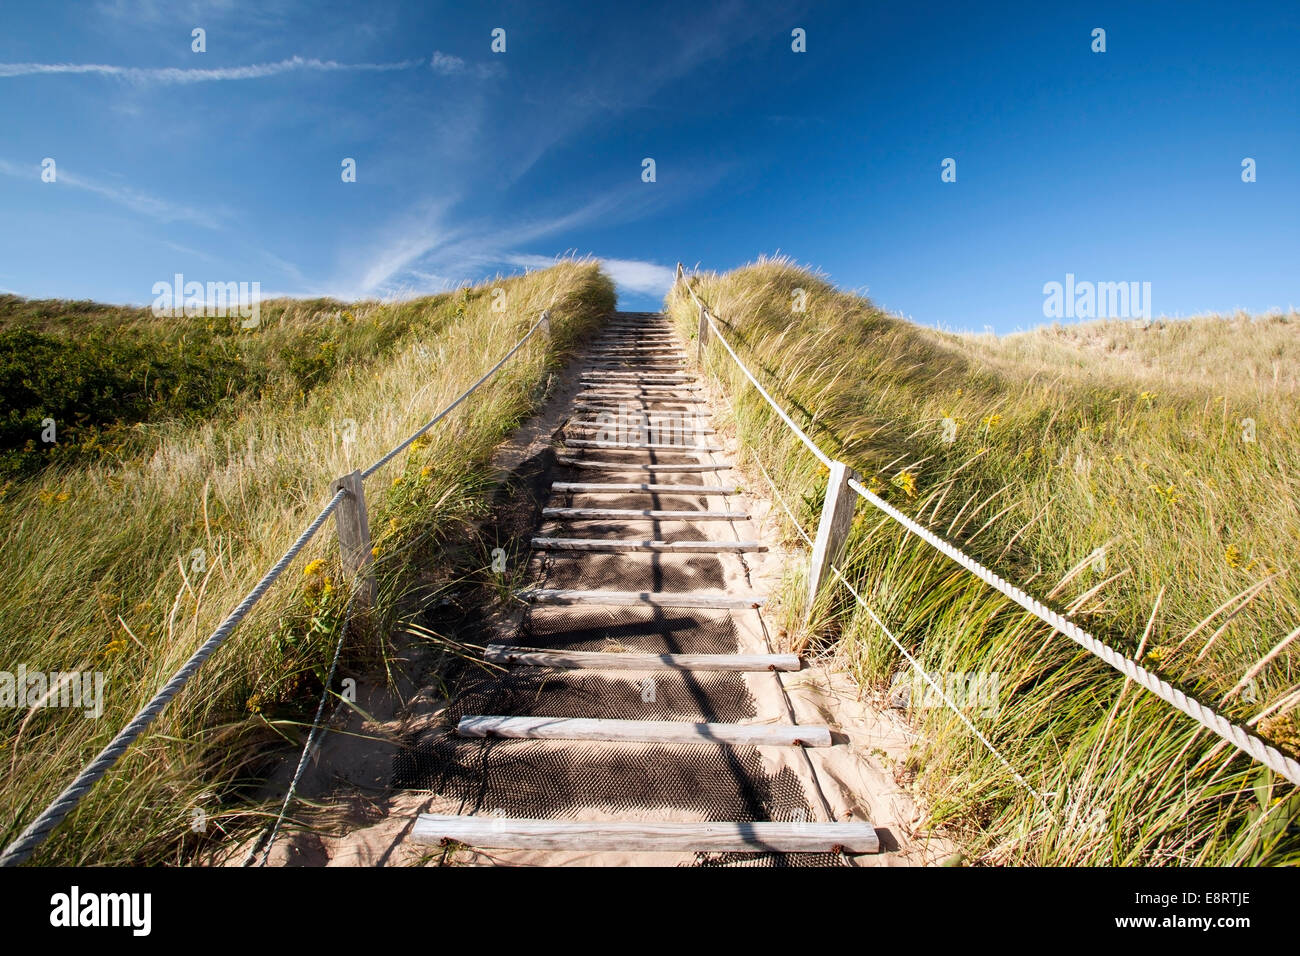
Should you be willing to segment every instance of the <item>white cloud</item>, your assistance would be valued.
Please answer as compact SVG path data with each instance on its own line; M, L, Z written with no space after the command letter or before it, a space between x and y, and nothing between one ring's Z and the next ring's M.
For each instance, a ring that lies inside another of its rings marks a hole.
M498 75L503 71L498 63L476 64L470 67L463 58L435 50L430 61L430 67L434 72L444 75L462 75L468 72L480 78L485 78Z
M430 67L436 72L448 75L464 72L465 62L462 58L437 51L433 52Z
M295 72L309 71L326 72L345 72L354 71L377 72L407 70L421 65L422 61L412 60L388 63L348 63L296 56L276 62L237 67L201 69L124 67L104 64L42 63L0 63L0 78L20 76L68 74L89 74L111 76L139 83L188 84L218 81L255 79Z
M606 258L601 260L602 264L620 290L655 295L666 295L675 280L675 269L644 261Z
M45 184L40 183L41 168L35 164L24 166L0 159L0 173L16 178L27 179L47 189L70 188L87 191L161 222L183 221L215 229L218 221L225 217L224 213L198 209L170 202L127 186L108 185L67 171L61 166L57 167L57 177L55 183Z

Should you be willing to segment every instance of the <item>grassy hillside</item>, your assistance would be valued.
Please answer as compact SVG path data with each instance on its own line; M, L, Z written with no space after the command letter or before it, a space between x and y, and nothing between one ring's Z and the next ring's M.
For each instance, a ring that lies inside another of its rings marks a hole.
M468 523L485 509L491 449L536 405L562 357L614 304L613 287L594 263L570 263L458 292L400 303L264 302L259 328L249 331L211 318L160 320L132 310L7 300L1 305L5 387L35 396L15 407L6 427L30 430L31 416L44 417L52 394L85 414L58 434L78 447L62 455L9 442L11 472L0 501L0 668L36 671L102 670L107 677L105 714L95 721L67 708L0 709L0 759L7 783L0 794L0 841L8 842L189 656L326 503L330 479L370 464L478 379L550 307L553 336L537 335L485 388L366 484L382 612L390 616L417 583L416 564L437 568L449 540L464 548ZM304 551L233 636L34 859L46 865L182 862L201 840L243 837L263 825L262 808L247 803L245 787L265 770L268 750L297 738L319 692L345 604L332 521ZM37 369L13 336L38 336L45 353L64 359ZM207 835L191 832L195 810L207 815ZM506 312L492 311L493 288L504 289ZM383 653L371 646L349 648L353 660Z
M944 333L905 322L787 262L766 260L728 274L700 276L693 287L721 318L740 355L824 450L856 468L875 491L1016 584L1073 616L1084 628L1293 755L1300 754L1300 641L1277 650L1300 624L1297 542L1300 530L1300 316L1233 316L1157 322L1149 330L1127 321L1051 327L1001 338ZM996 708L968 707L967 715L1039 794L1034 797L945 707L914 693L910 713L919 734L914 756L896 770L929 796L933 820L959 830L973 860L996 863L1103 864L1279 864L1300 862L1300 800L1295 787L1248 759L1012 604L861 500L843 567L884 622L932 674L979 678L998 689ZM716 343L708 357L736 404L736 424L808 531L814 533L827 473L777 421ZM838 583L803 630L799 580L787 581L786 621L794 641L837 654L861 683L885 697L906 662ZM675 288L666 305L685 334L694 335L696 312L685 291ZM806 291L806 311L795 311L796 288Z

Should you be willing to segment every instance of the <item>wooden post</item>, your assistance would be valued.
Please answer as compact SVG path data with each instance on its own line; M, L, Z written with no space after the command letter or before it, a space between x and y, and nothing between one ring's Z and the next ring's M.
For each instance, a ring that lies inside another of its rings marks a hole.
M679 261L676 267L676 277L675 281L680 282L683 278L684 272L683 267L681 262Z
M707 312L703 305L699 306L699 318L697 352L697 362L702 365L703 363L705 347L707 342L709 329L707 316Z
M549 338L551 333L550 322L550 318L549 309L542 312L540 328L543 334Z
M814 544L809 575L808 604L807 614L811 615L812 609L819 592L830 576L831 565L839 558L852 522L857 497L848 484L848 480L857 475L845 464L835 460L830 467L830 475L817 535Z
M357 587L356 609L363 612L373 604L376 586L373 572L369 569L373 561L362 475L359 470L334 480L329 487L332 493L343 489L346 493L335 512L337 534L341 551L343 569L353 586Z

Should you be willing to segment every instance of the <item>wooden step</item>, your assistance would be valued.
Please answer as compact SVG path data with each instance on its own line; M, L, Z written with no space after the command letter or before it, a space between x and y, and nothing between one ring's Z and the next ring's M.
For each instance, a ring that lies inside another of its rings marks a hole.
M484 660L495 663L563 669L643 670L660 670L732 672L799 671L802 665L800 658L793 654L658 654L563 651L492 644L485 647Z
M410 838L420 844L439 845L446 841L487 849L514 849L630 852L647 851L701 852L878 853L881 844L874 828L867 822L657 822L581 821L431 814L419 813Z
M688 414L692 419L696 418L713 417L713 413L706 410L678 410L651 408L643 404L638 406L628 404L624 407L612 405L577 402L571 406L576 410L602 412L608 412L615 415L627 411L643 411L655 414Z
M549 550L607 552L704 553L763 552L768 550L767 546L757 541L676 541L625 539L596 539L533 537L530 546L537 550Z
M547 589L531 589L518 592L519 597L533 604L558 605L600 605L623 606L632 605L674 608L725 609L758 609L766 603L766 597L761 595L739 596L723 593L701 591L683 592L641 592L605 590Z
M596 441L591 438L564 438L564 445L571 445L577 449L622 449L626 451L679 451L683 454L694 454L700 451L725 451L724 447L717 445L675 445L653 444L637 445L632 442L618 441Z
M603 381L635 382L648 381L664 381L670 383L696 381L698 376L685 373L636 371L582 371L580 378L584 380Z
M633 520L682 521L736 521L751 520L747 513L688 510L648 510L547 507L542 512L543 517L562 518L580 520L624 519Z
M722 463L688 463L680 464L650 463L631 463L585 460L562 455L557 457L557 463L583 468L599 470L630 471L691 472L699 472L731 470L733 465Z
M661 384L644 384L636 382L604 381L598 382L584 381L581 386L586 389L626 390L635 394L656 394L670 392L695 392L704 389L701 385L679 383Z
M733 485L724 486L673 484L638 483L556 482L551 485L552 491L587 494L616 493L620 494L637 492L690 495L707 495L728 496L738 493L738 488Z
M628 425L626 431L657 430L661 431L666 430L674 433L689 434L716 434L716 430L708 427L685 424L682 419L676 418L657 419L652 417L647 419L645 424ZM580 428L610 429L620 427L616 420L604 421L577 420L569 420L565 427Z
M830 747L833 739L829 727L822 725L697 723L692 722L586 718L538 717L519 717L488 715L466 715L458 722L457 731L461 736L524 739L545 739L699 744L714 743L730 746L785 746Z
M695 397L686 397L666 395L655 396L651 393L619 392L584 392L579 396L584 399L600 399L626 401L639 398L643 403L652 401L660 405L669 404L707 404L707 399ZM576 404L575 408L589 407L582 404Z

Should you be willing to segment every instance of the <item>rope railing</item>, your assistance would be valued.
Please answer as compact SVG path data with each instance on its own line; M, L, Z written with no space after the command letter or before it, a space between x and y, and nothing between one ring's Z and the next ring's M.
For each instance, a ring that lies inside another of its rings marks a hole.
M814 565L810 591L810 607L823 578L838 577L862 604L866 604L834 564L844 544L851 519L853 497L838 493L837 480L909 531L1045 623L1075 641L1081 647L1252 758L1293 783L1300 785L1300 764L1243 727L1165 681L1017 587L880 498L863 485L847 466L830 458L780 409L717 329L708 308L689 285L679 263L677 277L701 311L701 330L707 325L715 331L731 357L788 426L832 472L817 539L813 544ZM920 670L918 662L908 656L913 666ZM873 620L883 628L883 624L872 614Z
M0 853L0 868L23 864L115 764L210 657L218 649L330 517L336 515L345 563L353 573L364 574L371 558L362 482L388 463L440 421L493 376L541 327L549 331L550 311L544 311L525 335L486 373L432 419L366 469L334 482L337 487L328 503L273 566L175 674L52 802ZM315 736L315 725L294 779L296 783ZM339 659L337 647L331 672ZM319 723L324 701L316 714Z

